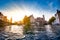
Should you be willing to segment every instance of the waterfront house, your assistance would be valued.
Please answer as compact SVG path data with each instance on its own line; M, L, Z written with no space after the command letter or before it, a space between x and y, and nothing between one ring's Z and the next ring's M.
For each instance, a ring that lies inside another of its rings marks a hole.
M7 22L7 16L4 16L0 11L0 20L1 20L5 22Z
M54 22L51 24L60 24L60 11L58 9L56 15L55 13L55 18L56 18Z
M35 19L33 15L30 15L29 18L30 18L30 22L33 23L35 22Z
M33 17L35 16L31 15L29 16L31 25L31 29L33 32L37 31L41 29L41 25L44 25L46 21L45 20L44 14L42 18L40 17L35 18Z
M42 18L40 17L34 18L34 16L32 15L29 16L31 24L33 24L37 23L39 25L44 25L46 21L45 20L44 14Z

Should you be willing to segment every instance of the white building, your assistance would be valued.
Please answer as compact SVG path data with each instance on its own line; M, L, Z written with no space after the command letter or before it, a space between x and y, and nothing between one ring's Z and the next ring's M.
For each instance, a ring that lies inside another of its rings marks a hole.
M58 9L56 15L55 13L55 18L56 18L54 22L51 24L60 24L60 11Z
M35 19L33 15L30 15L29 18L30 18L30 22L33 23L35 22Z

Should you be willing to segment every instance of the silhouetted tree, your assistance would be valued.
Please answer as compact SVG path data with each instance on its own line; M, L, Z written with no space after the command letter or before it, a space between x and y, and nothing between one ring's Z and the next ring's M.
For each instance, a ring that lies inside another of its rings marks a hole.
M29 17L25 16L23 20L23 22L25 25L30 22L30 21Z
M5 22L1 20L0 21L0 27L3 27Z
M0 21L0 31L4 30L5 28L5 22L1 20Z
M53 21L54 23L55 17L52 16L49 20L48 23L51 24L52 24Z
M26 16L25 16L23 20L24 26L25 24L24 29L24 33L28 33L26 32L30 31L31 27L30 29L30 18Z

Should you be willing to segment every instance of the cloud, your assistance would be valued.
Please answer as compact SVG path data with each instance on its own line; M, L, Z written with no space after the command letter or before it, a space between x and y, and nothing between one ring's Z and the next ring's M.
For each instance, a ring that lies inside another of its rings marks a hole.
M48 6L51 8L53 8L53 2L49 2L51 3L48 3Z
M35 18L38 17L42 17L42 15L45 15L46 20L48 21L50 17L52 17L54 13L42 10L41 8L41 10L35 9L32 7L33 8L29 7L29 8L23 5L22 6L21 4L22 8L19 6L15 4L12 6L12 8L2 11L4 14L5 15L9 18L13 17L13 20L16 20L14 21L18 20L18 21L22 19L24 19L22 18L26 15L31 16L29 15L33 14ZM50 7L52 4L51 2Z

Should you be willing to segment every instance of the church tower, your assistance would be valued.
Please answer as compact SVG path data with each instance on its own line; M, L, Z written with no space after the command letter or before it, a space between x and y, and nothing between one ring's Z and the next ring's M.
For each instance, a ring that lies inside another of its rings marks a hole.
M10 19L10 23L12 23L12 16Z
M45 21L45 16L43 14L43 18Z

